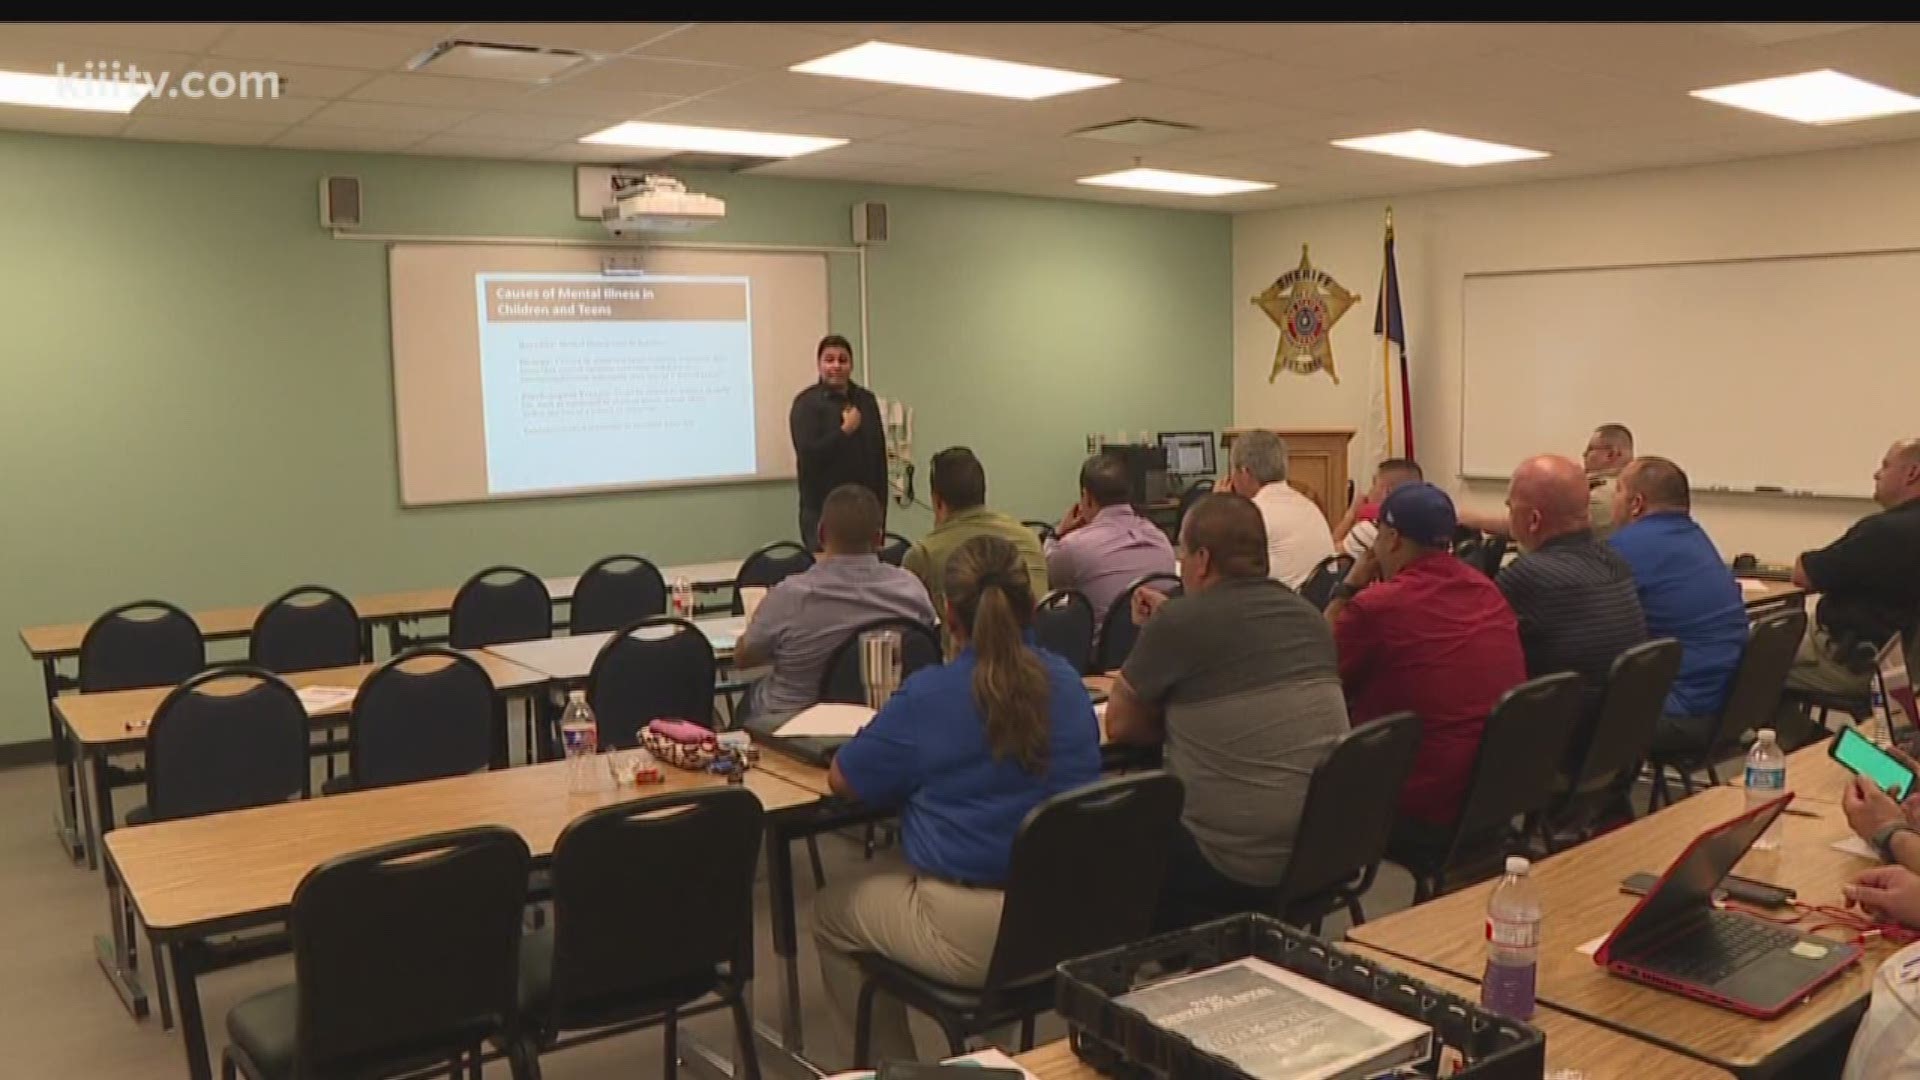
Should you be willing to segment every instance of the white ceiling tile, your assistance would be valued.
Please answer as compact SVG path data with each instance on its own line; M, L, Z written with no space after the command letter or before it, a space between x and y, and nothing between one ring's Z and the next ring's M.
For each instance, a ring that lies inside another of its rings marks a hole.
M418 132L423 134L443 130L475 115L472 110L454 109L425 106L349 101L335 101L309 118L309 123L324 127Z
M367 70L273 62L269 64L247 65L248 70L256 67L271 71L278 76L282 95L309 98L337 98L370 81L376 74ZM195 64L199 70L231 70L241 66L213 58L205 58Z
M700 23L633 49L631 55L721 63L760 69L779 69L827 54L857 43L859 39L846 33L824 33L777 24L753 23Z
M880 91L870 96L836 107L836 111L909 120L989 124L1010 118L1035 103L1013 103L1003 99L980 95L907 88Z
M289 128L288 124L176 118L165 116L135 116L121 133L123 137L142 140L237 145L264 145Z
M1176 41L1196 43L1232 52L1255 54L1283 51L1293 32L1288 24L1231 22L1175 23L1156 24L1143 32Z
M701 94L744 81L755 73L742 67L681 61L620 56L610 58L558 81L560 85L583 89L642 92L683 96Z
M294 97L245 98L237 97L221 98L172 98L144 102L132 113L136 117L158 116L182 120L199 120L277 125L281 127L304 120L327 104L325 100Z
M528 95L513 106L513 112L532 115L547 114L589 116L610 119L633 119L666 107L693 100L685 96L628 91L596 90L562 84L545 88Z
M1278 103L1298 100L1299 94L1313 84L1326 81L1305 73L1298 64L1270 57L1241 57L1230 61L1192 69L1177 71L1156 77L1151 82L1167 86Z
M455 37L462 24L455 22L356 22L334 24L343 28L368 32L410 37L416 39L445 39Z
M230 25L221 23L152 22L121 23L103 22L15 22L7 24L6 35L9 39L22 41L45 40L82 43L100 47L92 51L95 58L114 59L113 47L194 53L206 50Z
M263 61L275 61L372 70L396 70L435 42L432 35L381 33L308 23L237 23L207 51L214 56Z
M1031 63L1048 63L1055 51L1085 45L1123 32L1101 23L1016 22L930 23L901 24L887 34L885 40L897 43Z
M576 140L580 137L606 128L614 122L604 118L558 115L529 115L505 112L490 112L476 115L449 128L447 134L493 138L537 139L552 142Z
M1041 132L1060 136L1086 127L1139 117L1181 123L1208 129L1251 125L1271 121L1276 111L1272 103L1132 81L1040 101L991 119L991 123L1026 133Z
M915 121L823 111L800 114L793 120L795 130L807 133L846 138L856 140L869 139L910 130L918 125Z
M48 74L64 71L69 74L84 75L96 73L103 78L111 77L116 71L124 78L131 78L139 72L176 74L191 69L194 58L189 54L152 50L118 48L104 49L52 38L17 37L9 33L0 33L0 70ZM121 65L117 70L111 66L116 60Z
M376 76L347 95L352 100L399 104L433 105L471 108L508 106L527 97L536 89L534 85L503 80L458 78L409 73Z
M939 148L874 142L861 142L832 148L804 156L840 163L852 162L881 165L916 164L942 155L947 152Z
M439 134L427 138L411 146L408 152L432 155L483 158L530 159L556 146L555 141L542 139L487 138L452 134Z
M575 50L597 54L617 53L648 43L691 24L671 22L519 22L515 23L473 23L462 26L456 35L461 39L494 43L527 45Z
M914 145L955 149L969 149L993 146L1006 140L1006 134L1003 130L965 125L937 123L928 123L914 126L891 134L880 136L878 141Z
M1135 32L1127 32L1059 50L1054 57L1055 62L1068 68L1128 79L1144 79L1245 59L1244 54L1185 41Z
M418 132L366 129L348 129L300 124L273 140L271 146L310 149L379 152L395 152L403 150L418 142L422 137Z
M824 76L779 72L756 75L724 88L701 95L704 99L719 100L784 109L835 109L852 102L871 97L884 88L872 82Z
M1748 44L1769 45L1863 28L1873 25L1868 23L1805 23L1779 22L1775 23L1722 23L1706 27L1707 32L1721 35Z
M648 113L644 117L650 122L707 126L800 134L825 134L796 126L795 119L802 114L798 108L781 109L762 106L744 106L706 97L691 98Z
M109 136L117 134L130 120L126 115L21 106L0 105L0 130L33 131L96 136Z

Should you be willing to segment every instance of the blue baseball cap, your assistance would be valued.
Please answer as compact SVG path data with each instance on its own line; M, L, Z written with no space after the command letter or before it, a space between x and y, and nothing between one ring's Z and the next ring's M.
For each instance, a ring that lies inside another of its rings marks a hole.
M1450 542L1457 524L1456 511L1450 497L1445 491L1430 483L1419 482L1400 485L1382 501L1379 514L1379 524L1391 527L1414 542L1427 546L1441 546Z

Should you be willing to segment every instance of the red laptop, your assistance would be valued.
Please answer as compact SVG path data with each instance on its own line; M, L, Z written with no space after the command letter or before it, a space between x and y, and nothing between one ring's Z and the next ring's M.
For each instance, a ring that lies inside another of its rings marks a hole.
M1714 907L1712 892L1794 797L1789 793L1701 834L1674 862L1594 954L1610 973L1766 1020L1778 1016L1858 960L1862 951L1858 946L1802 932L1741 913Z

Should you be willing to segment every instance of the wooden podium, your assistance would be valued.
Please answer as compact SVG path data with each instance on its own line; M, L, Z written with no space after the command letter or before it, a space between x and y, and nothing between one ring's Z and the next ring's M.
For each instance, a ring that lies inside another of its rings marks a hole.
M1288 450L1288 480L1318 506L1331 524L1337 523L1347 508L1346 490L1349 478L1348 446L1355 432L1350 429L1301 429L1287 430L1268 428L1284 440ZM1220 464L1222 474L1226 474L1232 440L1243 432L1256 429L1227 429L1222 435Z

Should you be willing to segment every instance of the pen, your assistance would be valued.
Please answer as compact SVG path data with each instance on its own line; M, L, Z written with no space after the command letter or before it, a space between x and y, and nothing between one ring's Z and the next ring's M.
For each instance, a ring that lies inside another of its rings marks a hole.
M1812 818L1818 818L1820 815L1816 812L1808 810L1791 807L1783 808L1782 813L1790 815Z

